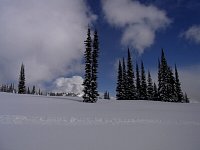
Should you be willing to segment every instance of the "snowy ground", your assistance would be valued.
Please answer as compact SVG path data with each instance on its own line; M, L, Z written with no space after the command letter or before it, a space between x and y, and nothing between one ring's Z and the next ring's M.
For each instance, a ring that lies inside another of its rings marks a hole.
M100 100L95 104L88 104L82 103L80 98L66 97L49 97L22 95L16 95L12 94L0 93L0 150L200 150L200 104L182 104L140 101L118 101Z

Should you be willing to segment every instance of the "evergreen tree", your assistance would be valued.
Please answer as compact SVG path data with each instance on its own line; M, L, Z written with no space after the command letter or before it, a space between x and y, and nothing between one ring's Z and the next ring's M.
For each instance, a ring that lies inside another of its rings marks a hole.
M149 100L153 100L154 94L153 96L154 90L153 85L150 73L148 70L148 79L147 92L147 96Z
M107 99L108 95L107 90L104 94L104 99Z
M167 79L167 92L168 90L167 95L168 101L172 102L176 102L175 98L176 100L175 87L175 79L171 68L169 67L168 66Z
M31 95L32 93L33 95L36 94L35 85L34 85L32 89Z
M185 103L189 103L189 99L186 93L185 93L184 97L184 101Z
M122 66L120 61L119 60L118 73L117 80L116 95L116 99L118 100L122 100L123 98L123 79Z
M136 62L136 93L138 101L140 98L141 100L141 88L140 77L138 64Z
M30 91L29 87L28 86L27 93L27 94L31 94Z
M123 75L122 73L123 77L122 75L123 79L122 79L123 93L123 100L127 100L128 96L127 98L127 88L128 90L127 83L127 75L126 66L124 58L123 59L122 71Z
M175 66L175 90L176 98L176 102L182 102L183 100L183 94L181 88L181 84L179 80L179 77L176 65Z
M147 100L147 87L146 78L144 66L142 60L141 62L141 99L143 100Z
M92 102L96 102L99 95L97 89L97 72L98 64L99 48L99 44L97 30L95 30L94 37L93 46L92 61L92 69L91 84L91 98Z
M21 94L25 94L26 92L25 79L25 71L23 63L22 62L20 73L19 80L18 89L18 93Z
M92 67L92 55L91 57L92 49L91 44L92 42L90 32L90 28L88 28L87 38L85 42L85 48L86 46L84 57L85 55L85 76L83 84L84 87L83 92L84 92L83 99L84 99L83 102L91 102L89 103L93 102L91 96L92 98L91 91L91 85L92 71L91 73Z
M169 101L169 95L168 91L169 93L168 85L169 77L168 79L169 72L169 68L167 64L167 63L163 49L162 48L161 61L158 69L158 80L159 84L158 89L159 96L161 101Z
M107 95L107 99L111 100L110 99L110 95L108 91Z
M131 56L129 48L128 47L128 52L127 67L127 93L126 91L127 98L128 100L132 100L136 99L136 94L134 80L134 74L132 62Z
M157 92L158 94L158 98L162 101L160 96L160 92L159 94L160 91L160 88L159 87L161 87L161 66L159 58L158 61L158 87Z
M153 100L158 101L159 100L159 96L157 87L155 83L154 82L153 91Z

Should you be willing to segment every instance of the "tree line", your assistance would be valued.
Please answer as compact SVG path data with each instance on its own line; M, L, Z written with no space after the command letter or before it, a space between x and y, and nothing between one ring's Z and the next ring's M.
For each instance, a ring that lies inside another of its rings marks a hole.
M14 93L23 94L28 94L39 95L43 95L43 94L40 88L37 91L35 85L32 86L32 88L28 87L26 87L25 74L25 68L23 63L22 63L20 71L18 84L18 88L15 87L14 83L9 84L11 85L6 84L2 84L0 87L0 92Z
M162 50L161 57L159 61L158 59L158 87L155 82L153 84L150 72L149 70L146 77L143 61L141 61L140 69L138 64L136 61L136 70L135 68L136 74L134 71L131 54L129 48L128 51L127 63L126 64L124 57L123 59L119 61L118 68L117 84L116 89L116 96L117 100L150 100L168 102L172 102L189 103L189 100L186 93L184 95L181 88L181 84L179 78L178 70L176 64L175 67L174 72L173 72L171 67L169 66L165 57L164 50Z

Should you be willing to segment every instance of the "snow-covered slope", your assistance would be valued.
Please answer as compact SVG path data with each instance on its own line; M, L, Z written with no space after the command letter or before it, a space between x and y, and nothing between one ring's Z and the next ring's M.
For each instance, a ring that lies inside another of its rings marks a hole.
M200 150L200 104L182 104L139 101L130 101L100 100L95 104L88 104L82 103L80 98L70 97L47 97L24 95L19 95L0 93L0 150Z

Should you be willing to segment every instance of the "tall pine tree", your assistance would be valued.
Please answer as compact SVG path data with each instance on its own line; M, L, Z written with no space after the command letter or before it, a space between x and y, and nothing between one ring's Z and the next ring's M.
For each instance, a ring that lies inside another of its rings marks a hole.
M141 94L140 96L142 97L140 97L142 100L146 100L147 98L147 87L146 78L144 66L142 60L141 62L141 88L140 93L141 91L140 95Z
M122 71L122 88L123 86L122 90L123 96L123 100L127 100L128 96L127 98L127 88L128 90L127 83L127 75L126 66L124 58L123 57Z
M169 72L168 74L169 68L167 64L167 61L165 57L164 51L162 48L161 59L161 63L160 61L158 68L159 66L158 71L158 84L159 82L158 86L159 84L158 89L159 97L161 101L169 101L169 98L168 93L169 95L168 91L169 92L168 85L168 81L169 77L168 79Z
M92 68L91 83L91 98L92 102L96 102L98 98L99 95L97 89L97 72L98 64L99 48L99 44L97 30L95 30L94 35L93 45L92 58Z
M138 101L140 98L141 100L141 86L140 77L139 68L137 62L136 63L136 93Z
M158 101L159 100L159 96L157 87L155 83L154 82L153 89L153 99L154 101Z
M127 95L127 99L129 100L133 100L136 99L136 94L134 80L135 76L134 78L134 73L133 69L132 60L129 48L128 47L128 52L127 67L127 93L126 91Z
M90 27L89 29L88 27L87 38L85 42L85 47L86 47L84 56L85 58L85 76L83 84L84 87L83 92L84 92L83 99L84 99L83 102L93 102L91 96L92 96L91 93L91 82L92 72L91 74L92 65L91 67L92 61L92 55L91 57L92 49L91 45L92 43L90 31Z
M178 73L176 65L175 66L175 87L176 101L179 102L183 102L183 98L184 100L183 95L181 88L181 83L180 82Z
M116 93L116 99L118 100L122 100L123 98L123 77L122 68L121 61L119 61L118 70L117 82Z
M151 75L149 71L148 72L148 79L147 92L147 96L149 100L153 100L154 95L152 94L154 93L153 89L154 91L153 86Z
M25 78L25 71L23 63L22 62L20 73L19 80L18 89L18 93L21 94L26 94Z

